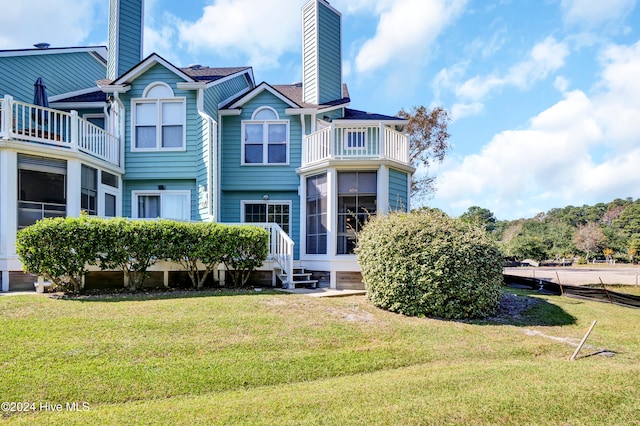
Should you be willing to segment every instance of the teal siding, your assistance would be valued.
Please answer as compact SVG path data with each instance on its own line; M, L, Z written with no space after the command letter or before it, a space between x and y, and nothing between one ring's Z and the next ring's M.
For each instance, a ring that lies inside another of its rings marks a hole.
M143 2L139 0L111 0L110 4L109 39L109 76L112 80L123 74L134 66L138 64L142 58L142 28Z
M38 77L42 77L47 88L47 92L50 97L57 95L95 87L97 80L106 78L106 63L89 52L82 52L64 53L64 49L54 53L47 53L24 56L0 57L0 97L10 93L16 100L32 103L33 99L34 83Z
M394 169L389 169L389 211L406 211L408 204L408 174Z
M123 183L123 196L122 194L123 203L122 207L123 217L132 217L132 191L158 191L158 185L164 185L166 190L187 190L191 191L191 220L197 221L202 220L197 210L197 193L195 181L183 180L168 180L152 180L130 181Z
M289 106L269 92L265 90L244 105L240 116L231 116L223 117L222 126L222 157L221 161L222 169L222 191L237 191L256 190L264 194L270 191L297 191L299 180L295 170L301 164L301 125L299 116L289 116L284 113ZM242 145L241 141L242 129L241 124L243 120L250 120L254 111L263 106L270 106L278 112L280 119L289 120L289 155L290 161L288 166L273 166L241 165Z
M244 72L243 74L216 85L206 90L204 100L204 108L206 112L216 119L217 119L218 109L218 104L228 99L236 97L241 92L250 87Z
M197 93L192 90L177 90L176 82L183 81L178 76L161 65L157 64L137 78L132 85L132 89L121 97L126 109L125 158L125 180L158 179L195 179L202 167L206 167L200 152L202 145L205 119L198 114L196 101ZM131 152L132 125L131 118L132 108L131 99L141 98L144 90L149 84L160 81L167 83L173 89L175 97L186 97L186 151Z
M319 91L318 96L319 100L319 104L342 98L341 40L341 16L320 1L318 13L318 67Z
M258 203L262 203L265 192L259 191L238 191L234 192L228 191L224 191L221 195L221 217L219 221L223 223L242 223L241 201L254 201ZM291 201L291 208L290 212L291 218L291 229L290 236L295 243L294 258L299 260L300 234L300 203L297 191L281 192L271 191L266 193L269 195L269 202L287 201Z

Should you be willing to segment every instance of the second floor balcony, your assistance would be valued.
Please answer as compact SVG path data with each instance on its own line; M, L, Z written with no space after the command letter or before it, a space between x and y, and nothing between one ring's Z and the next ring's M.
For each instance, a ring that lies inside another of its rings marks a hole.
M328 161L341 160L349 161L358 160L390 160L410 167L408 136L382 124L360 125L353 125L333 124L303 138L302 159L302 167L310 166Z
M7 95L0 99L0 139L13 140L82 152L117 166L122 166L120 143L118 138L92 123L79 117L76 111L67 112L14 100L11 96Z

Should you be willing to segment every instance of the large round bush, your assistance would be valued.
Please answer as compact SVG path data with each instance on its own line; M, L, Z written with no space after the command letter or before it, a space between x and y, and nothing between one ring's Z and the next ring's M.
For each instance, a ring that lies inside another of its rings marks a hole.
M425 209L417 212L407 213L393 213L388 216L373 218L359 234L356 254L361 267L368 300L380 308L410 316L427 316L453 319L485 317L494 313L499 301L502 282L502 257L497 247L490 240L484 230L459 220L450 218L441 211Z

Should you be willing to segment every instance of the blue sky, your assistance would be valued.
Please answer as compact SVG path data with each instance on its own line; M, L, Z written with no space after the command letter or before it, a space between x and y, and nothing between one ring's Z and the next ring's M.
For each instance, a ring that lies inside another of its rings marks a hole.
M352 108L388 114L416 105L442 105L453 113L450 128L452 149L444 163L429 170L438 176L436 195L424 203L456 216L474 204L492 210L498 219L529 217L552 208L609 201L617 197L640 198L640 9L634 0L334 0L329 3L343 13L343 73L350 90ZM179 67L195 63L211 66L252 65L257 80L276 84L300 81L300 11L305 0L145 0L145 56L155 51ZM0 0L0 49L30 48L36 42L49 42L54 47L107 44L107 0Z

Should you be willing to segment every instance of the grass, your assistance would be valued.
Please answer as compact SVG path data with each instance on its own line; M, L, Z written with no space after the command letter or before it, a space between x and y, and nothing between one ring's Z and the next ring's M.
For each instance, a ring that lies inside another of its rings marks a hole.
M534 297L540 301L519 318L466 322L404 317L374 308L361 297L322 299L276 293L206 294L190 297L134 297L104 300L66 300L29 296L0 297L2 332L0 339L0 393L2 400L35 402L35 412L4 414L10 424L502 424L640 424L640 342L638 338L639 310L556 296L545 296L508 289L520 297ZM598 323L577 361L568 361L577 344L594 318ZM87 402L87 411L66 411L66 402ZM40 411L40 403L63 404L63 412ZM604 349L617 353L614 357L588 356Z

